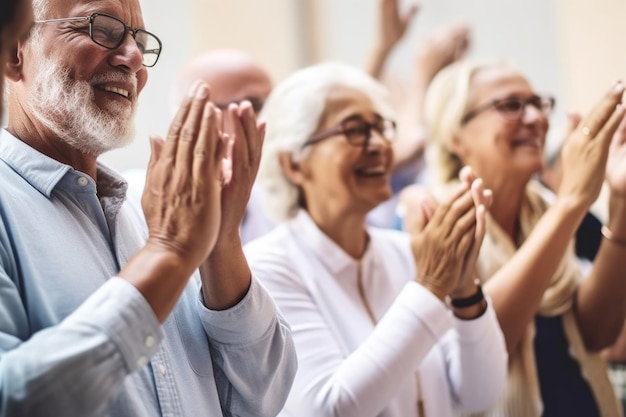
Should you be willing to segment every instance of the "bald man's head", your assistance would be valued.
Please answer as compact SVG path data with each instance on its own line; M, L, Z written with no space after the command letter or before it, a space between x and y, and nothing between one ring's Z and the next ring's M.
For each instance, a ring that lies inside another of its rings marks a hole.
M191 61L183 68L174 82L172 94L172 103L174 108L178 107L190 88L196 80L202 80L210 85L212 101L222 108L233 102L239 102L243 100L249 100L258 114L272 88L272 82L266 71L249 56L241 51L233 50L215 50L201 55Z

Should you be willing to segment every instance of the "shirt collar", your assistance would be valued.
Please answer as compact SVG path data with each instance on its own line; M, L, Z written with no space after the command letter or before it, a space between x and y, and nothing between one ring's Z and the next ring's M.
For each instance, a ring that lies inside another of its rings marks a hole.
M340 272L350 267L356 267L359 261L348 254L336 243L321 231L310 216L306 210L300 209L297 215L292 221L290 226L296 238L302 246L306 248L314 254L319 260L331 273L339 275ZM369 242L361 262L367 259L371 251Z
M0 129L0 159L42 194L50 197L54 189L67 175L76 176L86 176L76 171L71 167L45 155L23 142L5 129ZM98 192L101 196L122 197L126 195L127 185L123 178L113 170L99 162L97 167L98 177Z

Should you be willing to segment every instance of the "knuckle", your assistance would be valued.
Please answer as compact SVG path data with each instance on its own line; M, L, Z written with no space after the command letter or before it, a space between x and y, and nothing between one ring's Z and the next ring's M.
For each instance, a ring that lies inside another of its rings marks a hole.
M191 141L195 138L197 134L197 130L192 126L186 124L182 129L180 133L180 139L184 141Z

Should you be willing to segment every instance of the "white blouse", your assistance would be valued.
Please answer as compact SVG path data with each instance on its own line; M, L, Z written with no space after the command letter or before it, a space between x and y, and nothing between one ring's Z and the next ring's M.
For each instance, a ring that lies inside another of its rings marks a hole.
M506 380L507 355L504 339L491 304L480 318L473 320L457 319L440 300L414 280L416 272L408 235L402 232L369 228L370 243L360 263L348 255L319 229L304 210L296 218L284 223L268 234L248 244L245 251L253 273L271 293L292 329L299 365L295 381L282 416L401 417L418 416L418 395L423 399L427 417L451 417L454 411L471 412L487 409L495 402ZM377 325L370 318L366 304L372 309Z

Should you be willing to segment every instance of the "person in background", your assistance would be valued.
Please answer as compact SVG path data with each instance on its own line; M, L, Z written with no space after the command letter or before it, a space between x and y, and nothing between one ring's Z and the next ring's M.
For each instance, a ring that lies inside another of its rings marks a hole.
M626 142L613 134L625 115L621 103L624 87L620 81L616 83L570 133L562 151L563 177L553 202L546 202L533 177L541 170L549 115L554 105L553 97L537 94L523 75L509 64L496 61L465 60L451 65L436 76L428 90L426 101L426 116L441 184L433 191L440 200L454 189L458 172L467 164L493 193L493 202L487 218L487 230L478 261L478 274L493 302L509 351L509 376L504 393L488 416L530 417L573 416L618 416L622 414L607 376L606 366L597 352L614 342L621 330L626 310L626 288L623 284L623 272L626 268ZM579 224L597 197L605 178L610 188L610 217L603 229L603 239L590 272L585 276L575 255L572 241ZM430 210L437 204L423 195L419 198L407 199L406 219Z
M391 195L389 183L393 165L394 113L385 88L359 69L336 63L326 63L299 70L274 88L261 114L268 127L259 176L269 207L281 224L273 231L244 247L253 272L271 293L292 327L300 368L282 416L405 417L452 416L454 411L476 412L492 406L506 378L506 348L489 299L485 299L474 281L474 264L483 235L485 210L489 207L489 193L482 188L480 180L464 182L427 225L416 226L411 235L399 231L379 229L365 225L367 213Z
M134 136L133 120L138 97L147 81L148 68L156 64L162 48L159 39L145 28L139 1L34 0L35 25L28 36L7 57L9 125L0 134L0 405L1 417L88 416L142 417L167 416L274 416L282 408L295 374L296 358L289 327L279 314L273 301L249 270L237 232L258 167L264 131L249 102L230 106L224 114L211 103L207 84L194 83L173 121L166 139L151 137L152 152L141 209L125 198L126 184L121 176L97 160L102 153L130 142ZM237 163L229 166L223 162L230 152Z
M254 113L258 114L272 88L272 81L267 71L247 54L242 51L229 49L220 49L206 52L189 61L180 71L173 84L171 91L171 98L172 108L176 109L184 99L187 91L196 81L201 80L209 85L212 99L216 106L225 112L231 104L237 104L247 101L251 103ZM263 192L261 187L254 185L252 189L239 232L243 244L253 239L260 236L273 229L275 224L266 213L262 203ZM146 172L142 169L135 169L124 172L124 176L129 183L129 198L139 200L143 191Z
M389 89L396 92L397 97L393 102L398 110L398 139L393 143L394 153L393 175L391 181L392 197L372 211L368 217L368 223L378 227L400 228L396 214L399 192L407 186L416 182L429 183L424 154L425 146L427 142L427 132L424 126L423 113L423 104L427 88L433 78L441 69L465 56L470 46L470 29L466 23L453 23L426 34L416 47L415 64L408 86L398 82L385 75L385 70L391 54L410 29L419 9L414 3L402 13L399 0L378 0L377 29L374 43L367 58L366 71L373 77L388 85Z

